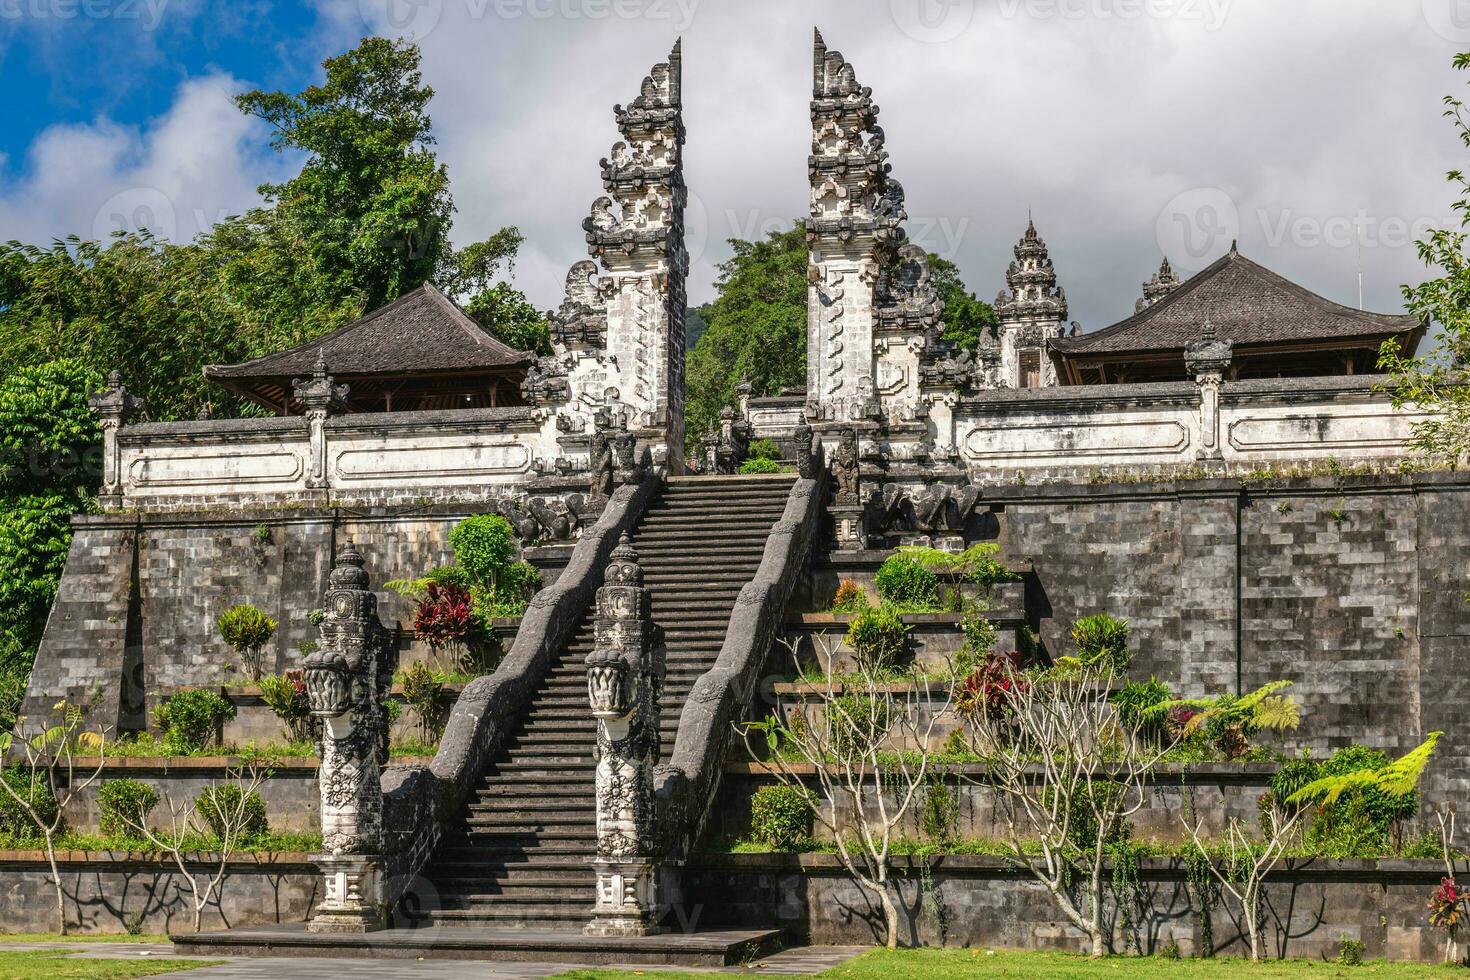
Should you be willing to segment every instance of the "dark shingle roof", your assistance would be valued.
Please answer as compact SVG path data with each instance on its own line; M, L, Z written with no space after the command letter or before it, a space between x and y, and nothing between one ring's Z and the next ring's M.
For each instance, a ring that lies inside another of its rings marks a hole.
M238 364L209 366L204 370L207 378L227 381L311 376L320 350L331 374L338 378L383 374L407 374L419 372L463 372L519 366L532 358L528 352L515 351L498 341L430 282L337 330L295 348Z
M1051 340L1051 347L1060 353L1095 354L1181 350L1199 341L1206 321L1212 325L1215 335L1238 346L1379 336L1413 331L1422 325L1414 315L1383 314L1357 310L1331 301L1281 277L1233 250L1194 276L1159 301L1113 325L1091 333Z

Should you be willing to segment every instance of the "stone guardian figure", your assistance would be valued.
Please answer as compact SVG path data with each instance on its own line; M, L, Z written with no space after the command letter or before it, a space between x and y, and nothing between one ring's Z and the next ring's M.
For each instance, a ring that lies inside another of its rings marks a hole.
M643 573L626 534L615 549L596 600L595 645L586 662L590 705L597 722L595 793L597 845L593 865L596 876L596 903L585 933L592 936L645 936L660 931L656 880L653 775L659 756L659 721L663 666L662 643L651 620L649 591L643 587Z
M325 875L325 897L307 928L312 932L340 933L368 932L384 927L379 890L383 842L381 768L387 762L388 734L382 702L388 692L387 647L363 558L350 541L336 559L325 597L320 649L305 658L303 674L312 712L322 725L318 746L321 762L319 778L323 853L312 857Z

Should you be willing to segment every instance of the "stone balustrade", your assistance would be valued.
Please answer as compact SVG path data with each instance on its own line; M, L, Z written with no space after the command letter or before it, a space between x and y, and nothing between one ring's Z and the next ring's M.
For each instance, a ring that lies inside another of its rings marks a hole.
M343 415L317 420L300 417L147 423L116 428L119 492L110 502L113 507L147 510L173 510L232 505L386 503L425 498L441 501L496 496L539 477L540 425L530 408L490 408L441 411Z

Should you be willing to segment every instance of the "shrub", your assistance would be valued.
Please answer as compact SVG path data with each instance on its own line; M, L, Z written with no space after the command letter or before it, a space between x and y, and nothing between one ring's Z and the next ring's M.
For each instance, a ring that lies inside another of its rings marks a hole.
M436 649L466 638L474 626L472 600L469 591L457 585L429 582L424 599L419 601L415 614L414 626L415 634Z
M475 600L481 628L488 629L490 620L502 617L514 617L523 614L527 604L541 586L542 578L539 569L524 560L509 564L502 570L496 590L492 593L481 590L472 590Z
M1163 729L1162 719L1145 719L1145 710L1172 699L1172 692L1168 686L1152 676L1147 682L1130 682L1113 694L1111 699L1116 707L1121 722L1130 729L1136 727L1145 734L1157 736Z
M178 692L165 698L154 708L154 721L163 733L165 745L174 754L187 754L201 750L217 739L221 723L236 716L233 704L217 692L205 690L189 690Z
M989 655L997 637L996 627L987 614L988 610L983 603L971 602L964 606L964 618L961 625L964 638L964 643L955 663L955 673L962 675L968 674Z
M1397 797L1370 783L1345 790L1333 801L1324 805L1309 831L1309 841L1325 853L1346 856L1381 852L1390 846L1397 852L1401 846L1400 834L1402 823L1416 817L1420 803L1416 789ZM1381 770L1389 765L1388 756L1382 751L1355 744L1339 749L1317 766L1315 779L1338 777ZM1294 792L1313 780L1305 780Z
M258 792L250 792L246 798L241 787L231 782L204 789L194 800L195 810L206 823L215 837L222 840L232 824L236 839L247 842L263 838L269 830L265 804Z
M775 849L785 851L796 850L810 840L812 818L811 807L813 800L811 792L794 786L777 785L761 787L754 793L751 803L751 832L754 839Z
M1070 635L1077 648L1079 660L1083 666L1100 669L1118 675L1125 674L1132 660L1127 648L1129 629L1127 622L1103 613L1077 619L1073 624Z
M294 741L305 741L313 737L313 718L302 671L297 670L278 675L263 676L259 683L262 699L266 704L286 726L289 737Z
M463 520L450 531L449 539L457 564L468 577L469 583L496 591L498 576L516 555L515 530L506 518L497 514L482 514Z
M446 696L444 685L440 683L426 664L419 662L413 664L405 671L402 684L404 700L417 714L421 731L426 741L437 741L443 731Z
M939 588L937 576L917 560L903 553L898 553L883 561L876 575L877 592L882 599L901 606L918 609L934 609L939 603Z
M783 458L780 449L776 442L768 438L763 438L750 441L747 451L747 460L762 460L779 461Z
M860 668L865 671L879 673L896 668L905 653L908 628L895 611L887 607L869 608L859 612L849 625L847 641Z
M738 473L745 475L770 474L779 473L781 468L779 462L773 459L759 458L749 458L739 466Z
M132 836L136 825L145 822L149 814L161 800L155 789L142 781L130 779L116 779L101 783L97 796L100 813L99 828L103 835Z
M996 717L1010 712L1013 708L1011 700L1013 691L1025 691L1030 686L1021 669L1021 658L1017 652L987 655L983 663L970 674L954 691L954 709L963 717L989 716Z
M277 622L256 607L248 604L240 604L229 608L219 616L217 623L221 637L242 659L242 665L251 680L258 680L261 673L259 655L262 648L271 640L277 628Z
M833 698L825 709L831 729L829 738L833 751L840 757L867 753L868 749L885 737L890 728L889 702L880 697L865 693L846 693Z
M1344 934L1339 937L1336 963L1341 966L1360 966L1363 962L1364 954L1366 950L1365 943L1360 940L1354 939Z
M1000 551L1000 546L993 542L979 542L956 554L929 547L908 546L899 549L899 554L915 561L932 572L951 575L966 581L988 587L1000 582L1019 581L1022 576L1012 571L995 557Z
M869 602L865 591L862 586L852 579L844 579L839 584L834 597L832 608L833 612L846 613L853 613L858 612L869 607Z
M48 823L56 816L57 802L49 787L45 774L41 770L34 773L22 767L11 767L0 771L0 776L20 797L33 805L42 821ZM18 840L29 840L39 835L39 830L25 810L5 790L0 790L0 833Z
M948 843L954 839L959 817L959 804L955 794L944 781L942 777L936 775L929 778L925 785L919 817L920 827L925 837L934 843Z

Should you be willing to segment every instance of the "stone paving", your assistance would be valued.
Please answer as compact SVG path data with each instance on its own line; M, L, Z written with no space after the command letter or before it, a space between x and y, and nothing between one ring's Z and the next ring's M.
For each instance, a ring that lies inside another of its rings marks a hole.
M167 943L94 943L78 942L0 943L0 950L74 949L76 959L135 959L141 957L193 960L208 962L227 961L222 965L160 975L164 977L204 980L291 980L332 975L352 976L356 980L399 977L408 972L406 960L332 959L314 957L298 962L283 958L203 957L178 956ZM870 948L858 946L813 946L792 948L743 966L694 968L637 964L626 968L641 972L726 973L760 973L768 975L814 976L848 961ZM415 960L410 972L427 980L468 980L472 978L492 978L508 980L538 980L573 970L594 969L585 965L572 964L475 961Z

